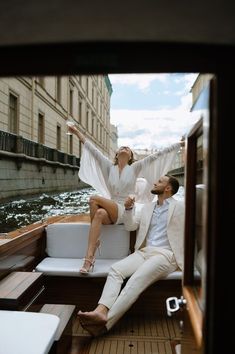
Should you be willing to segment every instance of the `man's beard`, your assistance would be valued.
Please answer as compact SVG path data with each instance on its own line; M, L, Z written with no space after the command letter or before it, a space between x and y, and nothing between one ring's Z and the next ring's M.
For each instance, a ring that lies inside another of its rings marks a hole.
M158 189L152 189L151 192L151 194L158 195L164 194L163 193L163 191Z

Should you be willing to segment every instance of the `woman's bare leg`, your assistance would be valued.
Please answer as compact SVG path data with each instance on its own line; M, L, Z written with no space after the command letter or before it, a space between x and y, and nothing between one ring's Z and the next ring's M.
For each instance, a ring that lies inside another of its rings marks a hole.
M118 208L117 203L109 199L103 198L105 197L96 196L92 196L90 199L90 211L91 221L92 221L96 212L98 208L102 208L106 210L111 221L111 223L116 223L116 222L118 218Z
M98 241L100 234L101 226L102 224L107 225L112 223L105 209L99 208L96 212L93 218L90 228L88 240L88 247L83 266L80 271L81 273L85 273L89 272L89 270L94 263L94 257L96 250L99 245L98 246Z
M93 219L96 212L99 208L99 205L97 203L95 198L97 197L95 196L91 196L93 197L90 197L89 203L90 215L91 223Z

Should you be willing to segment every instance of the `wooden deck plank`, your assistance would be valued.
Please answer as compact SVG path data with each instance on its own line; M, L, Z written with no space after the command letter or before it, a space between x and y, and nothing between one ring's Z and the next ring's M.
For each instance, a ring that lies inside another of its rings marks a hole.
M137 342L138 348L138 352L141 353L145 354L148 353L145 348L145 342L139 342L138 344Z
M122 341L118 341L117 344L117 354L125 354L124 349L124 342Z
M135 338L135 340L124 338L117 339L111 338L105 337L107 338L101 337L103 338L91 339L88 345L87 344L82 348L81 344L76 352L74 345L72 350L69 354L131 354L174 354L171 344L170 340L159 339L155 339Z
M177 338L181 338L182 334L182 330L180 328L180 320L176 319L174 319L173 324L174 329L175 333L175 337Z
M100 337L92 338L87 332L83 330L79 323L78 319L75 319L73 329L73 336L79 340L84 341L84 346L79 346L80 350L76 352L75 349L67 354L147 354L174 354L172 343L176 340L180 343L180 334L178 320L173 318L165 318L161 317L157 318L155 316L142 318L131 315L123 317L113 329L106 334Z
M111 337L137 337L135 336L141 337L152 338L150 337L159 338L163 338L180 339L181 335L179 325L179 321L176 319L155 318L155 317L141 319L137 317L133 316L129 316L129 318L124 318L107 334ZM75 318L73 328L73 336L84 336L89 335L79 324L78 318Z
M93 351L89 352L89 354L98 354L100 353L105 354L111 354L108 352L104 353L104 345L105 341L103 339L97 338L99 339L95 339L93 343L91 345L91 349L93 350L92 346L93 347L94 345L94 350L95 350L94 353L93 352Z
M108 354L112 353L111 350L111 345L112 343L115 344L114 341L107 340L103 339L103 351L98 353ZM114 354L116 354L116 349L115 347Z

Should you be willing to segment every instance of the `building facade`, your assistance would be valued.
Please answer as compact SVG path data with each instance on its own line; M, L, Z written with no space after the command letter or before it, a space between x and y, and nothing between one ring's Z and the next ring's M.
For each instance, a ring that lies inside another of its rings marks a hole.
M42 191L50 191L76 188L80 184L77 175L82 146L76 136L67 134L67 121L73 121L81 130L106 156L110 156L113 145L113 128L110 124L110 101L112 89L108 76L99 75L95 76L26 77L0 78L0 152L1 156L0 165L0 199L18 195L38 193ZM59 175L58 182L54 182ZM35 182L39 177L39 183Z

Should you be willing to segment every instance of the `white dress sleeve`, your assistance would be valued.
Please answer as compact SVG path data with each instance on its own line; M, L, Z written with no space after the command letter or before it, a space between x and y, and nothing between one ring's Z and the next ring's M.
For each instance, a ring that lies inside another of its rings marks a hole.
M107 183L108 181L110 169L113 164L108 158L104 155L90 142L86 140L83 146L83 148L80 163L80 167L78 175L81 180L90 185L98 191L103 197L110 198L110 193L109 188Z
M152 187L155 182L162 176L166 174L171 168L174 160L175 160L176 155L180 148L180 143L176 143L166 148L148 156L143 159L133 163L133 167L137 176L146 178L147 181L151 187Z

